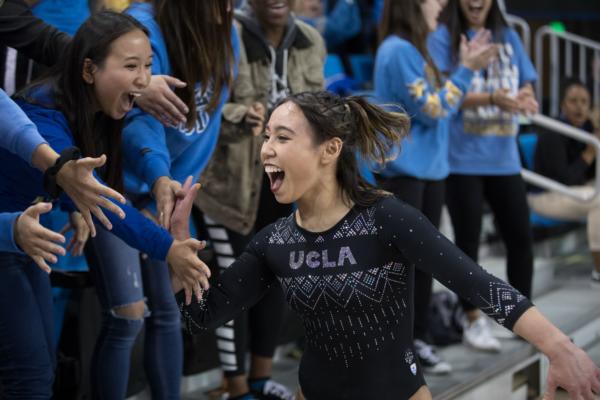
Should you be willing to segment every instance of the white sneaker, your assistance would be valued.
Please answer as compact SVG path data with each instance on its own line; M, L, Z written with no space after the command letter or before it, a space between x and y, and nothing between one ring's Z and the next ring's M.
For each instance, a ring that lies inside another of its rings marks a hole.
M414 342L415 350L420 363L426 373L437 375L442 375L450 373L452 370L452 366L441 358L430 345L419 339L415 339Z
M600 272L599 272L595 269L593 269L591 275L591 286L594 288L600 288Z
M481 316L471 323L467 322L465 325L463 333L463 343L475 349L485 351L499 352L501 349L501 344L492 334L490 329L484 317Z

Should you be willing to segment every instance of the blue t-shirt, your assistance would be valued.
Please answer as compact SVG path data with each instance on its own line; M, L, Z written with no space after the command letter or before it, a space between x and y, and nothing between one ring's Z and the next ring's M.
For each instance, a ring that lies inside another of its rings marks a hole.
M123 142L125 158L125 186L128 193L142 194L149 193L154 182L161 176L168 176L182 183L191 174L196 181L209 160L216 145L220 129L222 110L228 97L229 87L223 87L220 94L215 94L209 83L206 93L202 93L200 83L195 83L197 115L196 124L192 130L188 130L183 123L173 127L166 128L155 118L136 108L128 114L123 132ZM149 30L153 56L152 74L173 75L165 40L154 15L153 6L149 3L133 3L126 11ZM235 71L239 60L239 45L238 36L233 26L230 37L235 57ZM210 114L205 111L209 101L215 95L220 96L220 102L216 110Z
M41 172L29 166L27 162L15 155L4 149L0 148L0 213L23 211L32 204L35 200L46 196L43 186L43 176ZM168 232L143 216L139 211L131 206L118 204L126 214L126 218L122 220L115 214L105 209L103 211L113 226L112 233L120 238L129 245L147 254L152 258L165 261L169 249L173 241ZM30 93L36 104L29 103L19 99L17 103L34 124L47 142L55 151L60 152L65 149L74 146L74 140L67 120L63 113L53 107L54 101L47 89L39 89ZM60 206L72 212L76 209L72 201L64 193L59 200Z
M434 73L418 50L409 42L395 35L390 35L382 43L377 51L375 63L374 82L376 100L383 104L395 103L400 105L411 118L410 135L400 143L399 156L388 162L380 173L386 177L408 176L421 179L434 180L444 179L449 174L448 157L448 123L450 118L458 109L473 76L473 72L462 65L440 87L436 86ZM399 152L397 147L394 152Z
M481 106L474 108L464 109L453 118L450 125L450 136L449 159L451 173L473 175L506 175L520 173L521 167L516 137L518 130L518 115L505 112L496 106ZM499 57L485 69L476 72L469 89L471 93L491 93L501 88L508 89L512 95L516 96L520 88L537 80L537 74L516 32L507 27L495 41L499 43ZM432 57L440 69L447 73L455 70L451 46L451 39L446 26L441 25L429 38L429 48ZM467 33L470 38L474 35L474 30Z

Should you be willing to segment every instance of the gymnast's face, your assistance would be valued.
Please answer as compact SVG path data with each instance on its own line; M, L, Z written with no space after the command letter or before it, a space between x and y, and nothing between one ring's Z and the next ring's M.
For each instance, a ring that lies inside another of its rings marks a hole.
M145 33L140 30L135 30L125 34L112 42L108 55L102 62L95 64L89 59L85 59L83 74L84 81L93 86L96 107L113 119L121 119L132 109L135 99L150 82L151 74L150 70L152 58L152 53L148 38Z
M321 186L321 178L324 174L323 151L327 142L319 145L315 144L315 136L313 129L301 110L297 105L291 102L287 102L282 104L275 109L266 125L263 144L261 151L261 159L270 181L270 188L279 203L289 204L301 198L318 192L325 189Z

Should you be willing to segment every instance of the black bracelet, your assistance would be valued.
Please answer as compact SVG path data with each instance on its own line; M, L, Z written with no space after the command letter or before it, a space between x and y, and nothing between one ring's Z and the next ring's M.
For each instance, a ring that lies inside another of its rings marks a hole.
M62 192L62 188L56 183L56 177L61 168L69 161L75 160L81 158L81 151L76 147L71 147L63 150L53 166L49 167L44 173L43 180L44 189L49 196L53 199L58 198Z

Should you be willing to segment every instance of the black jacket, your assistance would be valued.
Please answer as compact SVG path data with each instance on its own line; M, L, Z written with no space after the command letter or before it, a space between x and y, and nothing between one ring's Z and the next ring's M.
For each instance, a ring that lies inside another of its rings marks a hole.
M595 161L590 166L584 161L581 155L587 144L556 133L548 131L544 131L539 136L535 154L535 171L543 175L558 181L569 186L578 185L582 185L595 177ZM582 129L591 133L593 129L591 122L587 121L582 128Z
M65 52L67 46L70 41L69 35L59 31L55 28L32 15L30 8L23 0L6 0L5 4L0 7L0 45L11 47L23 53L28 57L43 65L54 65Z

